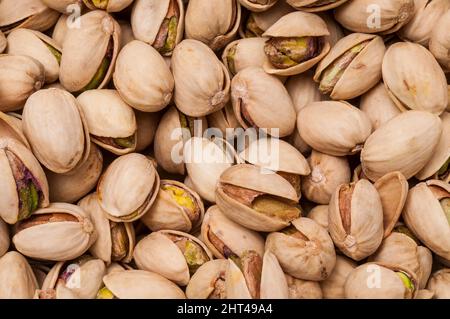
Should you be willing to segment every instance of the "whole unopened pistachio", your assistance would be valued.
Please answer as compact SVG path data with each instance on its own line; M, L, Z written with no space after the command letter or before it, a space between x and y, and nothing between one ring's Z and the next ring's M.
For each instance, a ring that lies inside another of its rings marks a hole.
M384 230L383 229L383 211L381 201L378 193L376 189L369 181L362 179L357 182L348 184L343 184L337 188L331 199L329 207L329 231L335 245L347 256L357 261L364 259L374 253L382 242Z
M68 28L63 45L63 54L61 59L60 74L60 79L61 83L68 91L80 93L86 90L104 88L110 80L120 46L120 27L113 17L104 11L97 10L86 13L79 18L80 27L76 27Z
M52 38L61 48L63 43L69 27L68 24L69 24L68 17L67 15L61 15L53 29L52 36Z
M446 71L450 71L450 57L449 50L450 46L449 41L449 36L447 32L444 31L449 29L450 23L450 13L448 9L436 23L432 32L431 37L429 44L429 48L431 52L439 62Z
M225 284L225 278L227 270L229 267L229 261L224 259L213 259L201 265L191 278L186 288L186 296L190 299L227 299Z
M339 41L331 50L319 64L315 72L314 80L320 83L319 90L324 94L329 94L333 100L348 100L354 98L363 94L378 83L381 78L381 69L385 50L385 46L382 38L378 36L359 33L352 33ZM360 80L364 77L364 81Z
M174 97L177 108L182 112L190 116L204 116L219 110L225 106L229 99L230 81L230 77L226 68L218 59L212 50L203 43L199 41L191 39L186 39L176 46L172 56L171 65L172 70L175 81L175 93Z
M0 55L0 68L2 71L0 74L0 86L2 89L0 92L0 111L5 112L17 110L21 109L29 96L42 88L45 82L45 70L43 66L39 61L27 56L5 55Z
M42 164L50 170L56 173L66 173L72 170L76 167L84 163L89 155L90 147L88 128L85 118L80 106L75 98L70 93L61 89L52 88L40 90L28 98L23 111L23 127L24 133L27 138L36 157Z
M433 263L433 256L431 250L424 246L419 246L418 249L418 253L419 265L420 265L418 274L419 286L420 289L424 289L426 286L432 271Z
M333 243L327 231L314 221L308 218L299 218L292 221L292 225L278 232L274 232L268 235L266 241L266 250L270 250L277 258L281 266L285 272L292 276L300 279L318 281L324 280L331 274L336 262L336 257Z
M336 156L342 156L354 154L360 151L364 143L371 133L372 129L370 121L366 114L355 107L346 102L327 101L312 103L305 107L298 113L297 126L301 136L313 149L326 154Z
M349 258L343 256L337 255L336 258L336 264L331 273L329 277L325 280L320 282L320 286L323 294L323 299L341 299L345 298L345 290L344 292L345 283L349 274L357 267L357 264Z
M313 220L325 229L328 230L328 217L329 209L328 205L318 205L311 209L307 216L309 218Z
M8 228L3 220L4 219L0 219L0 258L8 251L10 244L9 232Z
M224 50L222 56L222 60L224 64L232 75L236 74L247 67L253 66L262 67L267 60L267 56L265 55L264 50L265 43L267 39L259 37L252 38L247 38L236 40L228 44Z
M450 268L444 268L432 274L427 286L427 289L433 291L435 299L450 299Z
M0 31L0 53L3 53L4 49L5 50L7 43L6 37L5 36L1 30Z
M303 108L309 104L314 102L318 102L326 99L325 95L322 95L318 88L318 84L313 80L313 72L305 72L295 76L289 77L285 85L287 90L291 97L295 109L297 113Z
M322 290L319 282L315 281L304 280L292 277L292 276L285 274L286 280L288 285L288 289L289 299L322 299L323 297Z
M387 173L394 171L399 171L408 179L415 175L423 168L433 155L433 153L439 141L442 131L442 125L440 120L437 116L425 111L407 111L395 117L378 128L367 140L361 153L361 161L364 174L373 181L377 180Z
M309 200L319 204L329 204L332 195L337 187L342 184L350 182L351 175L350 168L348 161L345 157L337 157L324 154L317 151L313 150L308 160L308 163L311 168L311 173L302 180L302 194Z
M349 0L287 0L288 5L289 4L298 10L300 10L308 12L315 12L324 11L336 8L337 7L348 1Z
M19 253L15 251L10 251L0 258L0 299L32 299L35 291L38 287L38 284L32 269L26 259Z
M108 12L119 12L123 10L129 6L133 1L134 0L83 0L84 3L89 9L94 10L99 9L104 10Z
M388 34L396 32L403 26L411 20L414 14L414 0L399 0L395 1L377 0L353 0L347 2L340 6L335 11L335 19L345 28L355 32Z
M20 114L14 113L6 113L0 112L0 137L12 138L21 143L25 146L30 149L30 146L23 132L22 127L22 118Z
M289 76L301 73L311 68L321 60L330 51L330 45L326 37L330 34L326 24L320 17L314 14L298 11L286 15L282 17L263 33L263 36L269 38L264 49L269 61L264 64L264 70L270 74Z
M213 50L219 50L228 44L237 34L241 18L241 7L237 0L193 0L188 3L186 11L185 24L185 28L186 38L198 40L206 44Z
M135 114L137 126L137 136L136 151L141 152L153 143L157 128L159 124L161 117L159 113L155 113L143 112L135 110Z
M12 241L19 252L31 258L56 261L64 261L73 259L78 257L88 250L95 240L97 235L92 222L85 211L78 206L64 203L53 203L46 208L42 208L34 212L28 219L18 222L15 226L15 231Z
M183 286L187 285L191 277L201 265L212 259L211 253L204 243L189 234L177 231L166 230L151 233L138 242L135 248L134 255L134 259L138 268L141 269L155 272L178 284Z
M295 127L295 112L293 104L288 92L284 86L277 77L269 74L259 67L249 67L242 70L232 78L231 92L233 107L235 115L244 129L251 127L256 128L266 129L268 134L274 135L278 137L284 137L290 135L293 131ZM271 95L266 93L271 91Z
M260 231L277 231L288 226L291 221L299 217L301 213L298 203L298 196L294 187L285 179L279 175L274 173L269 174L256 166L245 164L240 164L228 168L221 176L216 191L216 201L219 208L226 216L235 222L253 230Z
M278 0L239 0L239 3L244 7L253 12L257 12L266 11L268 10L278 2Z
M160 183L158 174L151 160L141 154L135 153L130 153L117 158L108 167L102 176L98 184L97 189L98 199L102 208L110 220L118 222L131 222L136 220L143 216L151 206L156 198Z
M2 195L0 198L0 217L6 222L10 224L14 224L19 221L28 218L35 210L45 207L49 205L49 193L47 180L44 172L39 163L30 150L14 139L8 138L0 138L0 167L1 171L0 178L0 183L2 191Z

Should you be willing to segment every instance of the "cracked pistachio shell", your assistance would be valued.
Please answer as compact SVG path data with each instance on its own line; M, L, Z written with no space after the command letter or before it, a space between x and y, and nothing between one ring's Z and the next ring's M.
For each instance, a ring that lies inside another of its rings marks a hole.
M134 260L138 268L141 269L154 272L159 274L181 286L186 286L191 278L190 269L185 256L181 250L173 240L168 237L168 235L184 238L191 242L193 242L202 249L206 262L214 258L205 244L195 237L183 232L168 230L161 230L163 231L154 232L140 240L135 247L134 256ZM196 253L194 257L198 257Z
M27 218L32 212L31 206L25 216L20 216L23 203L21 200L21 195L18 190L19 185L28 179L31 174L32 182L38 190L38 198L36 208L42 208L49 205L49 191L47 179L43 170L39 163L30 150L14 139L8 138L0 138L0 187L2 195L0 198L0 216L7 224L14 224L20 219ZM12 153L22 165L15 163L15 167L12 167L6 151ZM15 180L15 174L25 180ZM33 195L27 194L30 198ZM23 164L24 168L21 167Z
M84 3L89 9L94 10L101 9L106 11L107 12L119 12L123 10L129 6L131 4L132 4L133 0L108 0L106 1L106 5L105 7L104 1L100 1L101 3L100 5L96 5L94 0L83 0Z
M263 34L264 37L272 38L285 37L318 37L321 42L319 55L286 69L279 69L274 66L268 60L264 65L264 69L267 73L272 74L286 76L290 76L302 73L310 69L320 61L330 50L330 45L328 36L330 35L327 25L323 19L317 15L310 13L300 11L296 11L288 14L282 17L265 31Z
M407 24L399 30L398 34L402 39L420 44L427 47L431 36L432 31L440 17L450 8L450 2L447 0L435 0L431 1L427 0L414 0L415 10L413 17L408 24Z
M43 66L45 71L45 80L47 83L51 83L57 80L59 76L59 60L61 57L61 47L51 38L40 32L28 29L15 29L9 34L7 39L8 43L7 53L13 55L25 55L33 58L40 62ZM52 51L58 52L59 56L57 57Z
M265 43L267 39L260 37L256 37L250 38L239 39L232 42L227 45L224 50L222 56L222 61L232 76L245 68L254 66L262 68L264 64L267 60L264 50Z
M432 274L427 286L427 289L434 292L434 299L450 299L450 268L444 268Z
M432 253L427 247L423 246L418 246L419 271L418 272L419 288L423 290L426 286L429 278L430 277L433 265L433 257Z
M228 258L233 255L240 257L247 251L251 250L257 252L260 256L264 254L264 240L260 234L254 231L248 229L234 222L226 217L226 215L221 212L217 205L209 207L202 224L201 231L201 236L202 240L211 251L216 258Z
M10 251L0 258L0 299L32 299L35 291L38 287L38 284L32 269L26 259L19 253L14 251Z
M0 29L0 53L4 53L3 52L6 48L7 42L6 38L2 31Z
M108 290L110 290L114 296L120 299L186 299L184 292L175 284L162 276L152 272L140 270L124 270L126 271L112 272L103 277L103 281Z
M280 232L273 232L268 235L266 241L266 250L270 251L277 257L280 264L284 271L288 274L299 279L317 281L325 280L331 274L336 262L336 256L334 246L331 238L326 230L313 220L308 218L299 218L292 221L292 226L296 232L291 234Z
M236 74L232 80L231 89L232 102L235 115L241 125L245 129L252 127L256 128L267 129L269 133L278 137L284 137L289 135L295 130L295 110L291 99L288 92L281 81L275 76L268 74L259 67L249 67ZM271 92L270 96L266 92Z
M69 27L68 25L69 21L67 15L61 15L54 27L53 30L52 34L52 38L61 48L62 46Z
M137 127L137 138L136 151L140 152L144 150L153 143L156 131L160 121L160 117L161 117L159 113L151 113L134 110L136 119Z
M390 120L396 116L400 114L400 111L390 97L384 84L381 81L379 84L363 95L361 97L360 109L368 116L372 124L374 131L378 129L382 125Z
M335 19L345 28L355 32L389 34L394 33L411 20L414 14L414 0L399 0L395 1L385 0L356 0L347 2L335 10Z
M440 120L437 116L425 111L407 111L395 117L378 128L367 140L361 153L362 170L367 177L373 181L377 180L389 172L398 171L402 173L407 180L416 174L423 168L433 155L440 138L442 131L442 125Z
M244 7L252 12L263 12L268 10L274 6L278 1L279 0L239 0L239 3Z
M0 111L7 112L21 109L29 96L41 89L45 82L45 73L44 68L40 62L28 56L18 56L3 54L5 55L0 55L0 68L2 71L0 74L0 86L2 89L0 93Z
M445 212L440 200L450 198L450 184L435 180L431 180L417 184L415 187L410 189L402 215L405 222L409 229L430 249L435 253L445 259L450 260L450 224L448 218L448 212Z
M429 44L429 48L431 52L438 61L442 66L444 70L450 72L450 53L449 55L450 47L450 38L448 32L446 32L450 27L450 10L448 10L438 21L434 27Z
M226 1L220 0L190 0L186 9L185 26L186 39L194 39L202 42L209 46L212 50L219 50L227 45L237 34L241 19L241 7L236 0L230 0Z
M131 153L116 158L109 166L101 177L97 187L98 199L102 208L110 220L118 222L131 222L137 220L146 213L153 203L156 197L160 182L158 174L151 160L141 154L135 153Z
M313 220L325 229L328 230L328 205L317 205L308 213L307 217Z
M59 17L59 13L49 8L40 1L42 0L23 0L19 1L15 0L4 0L0 2L0 30L7 34L13 30L19 28L26 28L38 31L45 31L54 25Z
M260 212L242 203L237 199L230 196L224 190L228 185L241 188L244 197L246 195L244 189L274 197L281 200L290 206L294 208L298 201L298 196L296 191L292 185L285 179L279 175L274 173L270 173L256 166L245 164L239 164L231 167L224 171L220 177L218 186L216 188L216 201L219 208L228 218L245 227L253 230L266 232L277 231L289 225L290 217L286 218L268 215Z
M357 261L364 259L374 253L381 244L383 237L383 211L380 197L376 189L369 181L362 179L357 182L348 184L343 184L337 188L332 197L329 206L329 231L335 245L347 256Z
M202 222L204 213L204 206L202 200L196 192L182 183L172 180L161 180L160 187L154 203L151 207L141 219L141 220L150 230L155 231L166 229L189 232L198 228ZM167 190L163 188L169 188Z
M407 42L402 42L391 45L388 49L384 58L382 67L383 79L389 94L399 109L403 111L410 110L415 110L426 111L439 116L446 109L448 102L448 95L446 78L442 69L431 53L421 45Z
M115 63L120 45L120 27L113 17L104 11L98 10L86 13L79 18L80 27L68 28L63 45L63 53L60 66L60 82L69 92L81 92L87 89L97 88L100 89L107 85L113 72ZM92 83L94 78L97 79L96 83ZM98 72L100 68L104 72ZM102 76L97 76L101 73Z
M285 274L286 279L288 286L288 291L289 299L322 299L323 295L321 287L319 282L315 281L311 281L299 279L293 277L289 275Z
M219 60L211 49L203 43L199 41L191 39L186 39L181 42L175 47L171 61L171 66L175 82L175 91L174 98L177 108L182 112L190 116L204 116L215 112L224 107L229 100L230 96L230 77L226 68Z
M315 102L319 102L327 98L321 94L318 88L318 84L312 79L313 73L308 71L304 73L287 78L286 87L294 105L294 107L297 113L303 108L309 104Z
M134 151L136 147L137 133L137 125L135 115L133 109L122 100L118 92L114 90L94 90L85 91L76 98L85 116L92 142L105 149L117 155L123 155ZM129 145L122 146L116 143L114 139L131 139L131 143L125 143Z
M225 107L207 116L207 120L209 127L219 129L223 135L228 139L233 139L235 136L229 138L227 135L227 129L236 129L241 127L234 113L233 108L230 101Z
M83 113L80 106L75 98L69 93L63 89L49 88L51 89L40 90L32 95L27 101L23 110L22 119L24 133L27 138L36 157L42 164L50 170L56 173L67 173L85 162L89 155L90 145L88 127Z
M372 131L371 123L367 115L355 107L346 102L328 101L311 103L299 112L297 118L297 128L304 141L317 151L330 155L337 156L342 156L356 154L370 135ZM327 126L327 130L322 129Z
M7 226L3 219L0 219L0 258L7 252L10 245L9 231Z
M82 0L41 0L41 2L47 6L52 9L60 12L64 14L68 14L73 13L74 8L81 10L83 7Z
M332 195L337 187L342 184L350 182L351 175L349 163L346 157L340 157L332 156L313 150L308 160L308 163L311 169L311 173L309 175L302 179L302 194L309 200L319 204L329 204Z
M0 112L0 136L14 139L30 149L30 146L24 134L23 133L21 116L17 117L16 118L17 114L13 113L6 113Z
M386 49L382 38L378 36L374 35L358 33L353 33L338 41L328 54L321 60L317 68L313 79L318 82L323 81L323 76L326 76L325 72L330 68L346 53L351 51L356 46L366 43L365 47L356 55L346 67L333 87L330 96L333 100L347 100L355 98L365 93L377 84L381 79L382 75L381 71L382 67L383 57ZM364 81L360 80L364 77Z
M323 299L344 299L345 297L344 287L348 276L357 266L355 262L348 258L337 254L336 259L336 263L334 268L329 277L325 280L320 282L320 286L323 294Z
M343 4L349 0L334 0L330 1L314 0L287 0L286 2L296 9L308 12L319 12L328 10L333 9Z
M217 259L206 262L199 268L191 278L186 288L186 296L190 299L226 299L225 283L225 275L227 271L229 263L228 260L222 259Z
M95 240L97 235L92 222L84 210L75 205L63 203L53 203L49 206L35 211L31 217L16 224L15 233L12 240L17 250L27 256L35 259L57 261L64 261L76 258L85 253Z
M118 55L115 71L113 76L115 85L123 100L134 108L141 111L148 112L155 112L159 111L167 106L171 100L174 87L174 80L169 68L164 61L161 55L151 46L141 41L135 40L125 45Z
M345 284L345 297L348 299L411 299L416 296L418 289L417 279L414 273L407 269L400 266L381 263L366 263L356 268L349 274ZM412 291L406 288L402 278L401 278L397 272L400 272L407 276L410 282L413 287Z
M196 118L187 116L179 111L175 106L170 106L159 122L155 133L154 144L154 151L155 157L159 165L167 172L176 174L185 175L185 166L183 158L184 145L192 133L196 136L200 136L203 134L203 130L208 127L208 123L204 117ZM195 130L196 124L200 126L200 130ZM178 152L179 157L173 157L178 154L174 152Z
M103 164L103 156L99 148L95 144L91 143L89 156L85 162L71 171L65 174L58 174L47 170L46 173L49 185L51 202L60 202L73 203L89 193L96 185L102 172Z

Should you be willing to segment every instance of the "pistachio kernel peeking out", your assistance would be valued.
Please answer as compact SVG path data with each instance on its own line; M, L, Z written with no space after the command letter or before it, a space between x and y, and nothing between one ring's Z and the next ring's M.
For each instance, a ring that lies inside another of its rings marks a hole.
M260 299L260 288L261 282L262 266L263 262L261 256L256 252L251 250L243 253L241 258L231 258L240 269L245 279L246 284L251 295L253 299Z
M351 202L354 189L355 189L356 183L350 183L352 184L344 185L339 191L339 210L342 222L342 225L344 229L347 234L350 234L351 230Z
M130 136L128 137L120 138L104 137L96 136L91 134L92 137L102 143L113 147L119 149L123 149L132 148L136 145L135 135Z
M450 226L450 198L443 198L445 199L440 200L441 208L442 206L445 215Z
M186 260L189 269L190 275L193 275L200 266L209 261L209 258L204 250L200 245L188 238L180 236L169 234L165 235L176 244L183 254Z
M395 273L401 278L402 282L406 289L405 294L405 298L409 298L408 299L412 298L415 288L415 286L413 282L409 276L406 273L399 271Z
M200 210L196 201L196 200L189 192L182 188L175 185L164 184L160 187L165 191L168 192L174 201L183 208L183 210L187 215L192 223L195 224L198 220L200 216Z
M420 243L416 236L404 225L397 225L393 230L393 232L400 233L405 235L409 237L415 241L419 246L420 244Z
M450 158L448 158L446 162L444 164L439 170L437 173L439 179L444 180L449 176L450 172Z
M111 250L111 259L114 261L119 261L123 259L127 256L129 249L130 244L127 232L124 223L117 223L110 220L111 242L112 243Z
M300 175L286 172L279 171L276 173L288 181L294 188L297 194L300 195L301 193L301 180Z
M44 43L52 54L54 55L59 65L61 62L62 53L58 50L49 44L45 42Z
M176 0L171 0L169 3L169 7L166 16L163 21L161 25L155 40L152 46L162 54L168 54L172 52L175 47L177 35L179 19L180 14L178 4Z
M190 139L195 133L194 129L195 127L195 121L201 119L188 116L178 111L179 117L180 125L183 130L183 140L186 141ZM188 130L189 132L185 131Z
M99 9L105 10L107 8L109 0L89 0L89 3L93 5L95 7Z
M207 233L208 239L215 248L226 258L232 258L232 257L236 258L239 256L233 252L213 231L209 228Z
M114 295L108 288L104 286L100 289L99 290L97 293L96 299L117 299Z
M247 38L252 37L261 37L264 32L263 30L258 27L254 18L253 14L250 14L249 18L247 19L245 31L245 35Z
M303 240L304 241L309 241L309 240L304 234L299 231L298 230L298 229L291 225L283 229L281 232L286 235L294 238Z
M237 43L235 43L235 44L231 46L229 50L226 59L227 57L227 63L229 70L233 75L236 74L235 61L235 56L237 48Z
M215 279L213 283L214 290L213 288L213 290L208 297L208 299L226 299L225 277L225 275L226 275L224 271L221 271Z
M79 220L74 216L70 214L64 213L49 213L45 214L33 215L17 224L16 223L17 231L18 232L28 228L44 224L56 222L79 222Z

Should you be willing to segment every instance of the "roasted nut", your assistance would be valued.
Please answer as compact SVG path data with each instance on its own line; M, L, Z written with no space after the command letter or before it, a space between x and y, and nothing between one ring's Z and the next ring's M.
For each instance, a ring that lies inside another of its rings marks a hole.
M190 299L227 299L225 284L225 277L229 264L228 260L222 259L215 259L207 262L200 266L193 276L191 278L186 288L186 296Z
M292 276L285 274L288 286L289 299L322 299L323 297L322 290L319 282L313 281L304 280L292 277Z
M442 66L445 71L450 71L450 60L449 47L450 49L448 34L445 30L449 29L450 21L450 14L448 10L437 22L432 32L430 41L429 46L431 52Z
M323 295L323 299L341 299L345 298L345 290L344 292L345 283L349 274L358 266L354 261L342 256L338 255L336 257L336 264L332 272L328 278L320 283L320 285Z
M348 1L349 0L287 0L288 5L289 4L298 10L300 10L308 12L315 12L324 11L336 8L337 7Z
M100 9L109 12L118 12L123 10L129 6L133 1L134 0L83 0L84 3L89 9L94 10Z
M233 76L239 72L247 67L253 66L262 68L267 59L264 50L265 43L267 39L259 37L253 38L248 38L236 40L228 44L224 50L222 56L222 61L223 63L231 74Z
M10 251L0 258L0 299L29 299L33 298L35 289L38 289L38 284L32 269L25 258L19 253L14 251Z
M437 299L449 299L450 297L450 270L447 268L434 272L430 279L427 287L430 291L434 292L434 298Z

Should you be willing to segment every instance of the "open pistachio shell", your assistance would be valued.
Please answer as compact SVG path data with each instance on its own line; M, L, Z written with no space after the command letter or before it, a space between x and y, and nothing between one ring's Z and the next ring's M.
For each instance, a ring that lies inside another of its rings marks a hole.
M297 118L297 127L301 136L313 149L326 154L336 156L342 156L356 154L360 150L372 131L371 123L367 115L355 107L346 102L328 101L311 103L300 111ZM327 126L327 130L322 129Z
M448 33L444 30L448 30L450 26L450 13L448 9L447 11L438 21L434 27L429 44L429 48L431 52L442 66L446 72L450 72L450 56L449 52L450 44Z
M319 282L315 281L304 280L292 277L292 276L285 274L286 279L288 286L288 291L289 299L322 299L323 297L322 291Z
M5 36L1 30L0 33L0 53L4 53L2 52L6 49L7 43L7 41Z
M318 88L318 84L312 80L313 74L312 72L306 72L304 73L290 77L289 78L286 83L286 87L294 105L294 107L297 113L303 108L309 104L313 102L318 102L323 100L326 98L321 93Z
M233 133L231 138L227 133L227 129L232 129L232 130L240 128L240 125L235 115L233 109L232 104L230 101L225 107L207 116L207 119L209 127L219 129L223 135L227 140L235 138Z
M61 15L53 29L52 36L52 38L61 48L63 43L69 27L68 24L68 16L66 15Z
M376 130L367 140L361 153L361 161L364 174L374 182L389 172L398 171L402 173L407 180L416 174L423 168L433 155L440 138L442 131L442 125L440 120L437 116L425 111L407 111L395 117Z
M225 278L228 267L229 261L224 259L216 259L204 263L195 273L191 278L186 288L186 296L190 299L226 299Z
M38 284L32 269L26 259L19 253L14 251L10 251L0 258L0 299L32 299L35 291L38 287Z
M79 206L63 203L53 203L49 206L35 211L31 217L16 224L15 229L15 233L12 240L17 250L30 258L58 261L64 261L73 259L82 255L92 244L95 240L97 234L91 221L87 214Z
M252 299L252 296L246 283L245 278L242 272L233 260L228 259L228 268L225 275L225 287L226 295L228 299Z
M239 0L239 3L244 7L253 12L261 12L266 11L268 10L278 2L278 0Z
M249 38L239 39L232 42L227 45L224 50L222 56L222 62L227 68L231 75L234 75L247 67L254 66L262 68L267 59L264 50L265 43L267 39L259 37L255 37L253 38Z
M93 10L97 10L99 9L104 10L108 12L119 12L123 10L129 6L133 1L134 0L83 0L84 4L90 9Z
M450 268L444 268L432 274L427 286L427 289L434 292L434 299L450 299Z
M97 187L98 199L102 208L106 213L109 219L118 222L131 222L137 220L146 213L153 203L156 197L160 182L159 177L151 160L141 154L135 153L130 153L117 158L109 166L100 179Z
M325 280L320 282L320 286L322 290L324 300L325 299L345 299L345 290L344 292L345 283L349 274L357 267L357 264L349 258L343 256L337 255L336 258L336 264L332 272L329 277Z
M418 246L417 251L418 249L419 270L417 276L418 276L419 284L419 288L423 290L426 286L432 271L433 263L433 256L430 250L424 246Z
M106 86L110 79L112 74L120 45L120 25L105 11L97 10L86 13L79 18L80 28L73 27L68 29L63 45L63 53L60 68L60 79L61 83L68 91L80 93L86 90L93 89L100 89Z
M333 243L327 231L314 221L308 218L299 218L292 221L292 226L279 232L274 232L268 235L266 241L266 249L272 252L277 258L281 266L285 272L292 276L300 279L318 281L324 280L331 274L336 262L336 257Z
M294 43L298 46L298 49L294 48L293 52L299 51L299 57L295 57L294 63L287 67L283 68L275 67L269 55L269 61L264 64L264 69L267 73L279 75L288 76L299 74L311 68L321 60L330 50L330 44L326 36L330 35L326 24L320 17L314 14L298 11L286 15L282 17L262 34L270 39L266 43L266 56L268 52L268 44L273 38L274 40L286 38L298 40ZM285 57L281 60L292 60L291 56L280 54ZM280 42L280 46L293 44ZM285 49L281 48L282 53Z
M79 8L81 11L82 7L83 9L82 0L41 0L41 2L47 6L52 9L60 12L64 14L68 14L72 12L70 9L74 7Z
M328 205L317 205L308 213L307 217L313 220L325 229L328 230L328 209L329 211Z
M23 133L21 116L17 117L15 113L6 113L0 112L0 136L8 138L12 138L21 143L25 146L30 149L30 146L24 134Z
M137 140L137 125L135 115L132 108L122 100L118 92L114 90L87 90L76 98L85 116L87 122L90 135L92 141L101 147L115 154L120 155L126 154L135 151Z
M3 219L0 219L0 257L4 255L8 250L10 245L9 231L7 226Z
M349 0L333 0L329 1L319 0L287 0L286 2L296 9L308 12L317 12L329 10L333 9L343 4Z
M135 110L135 114L137 127L137 138L136 151L140 152L144 150L153 143L156 131L158 126L160 122L161 117L159 113L153 113L143 112Z

